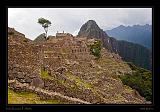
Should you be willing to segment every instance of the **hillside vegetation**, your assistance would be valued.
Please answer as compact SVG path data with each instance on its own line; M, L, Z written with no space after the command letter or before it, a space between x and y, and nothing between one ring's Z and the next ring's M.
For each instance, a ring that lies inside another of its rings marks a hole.
M133 71L134 71L132 75L128 74L123 75L125 76L120 76L121 79L124 84L130 86L132 88L137 90L140 94L141 95L145 97L147 99L145 100L152 101L152 75L151 71L141 68L137 67L131 63L128 63Z

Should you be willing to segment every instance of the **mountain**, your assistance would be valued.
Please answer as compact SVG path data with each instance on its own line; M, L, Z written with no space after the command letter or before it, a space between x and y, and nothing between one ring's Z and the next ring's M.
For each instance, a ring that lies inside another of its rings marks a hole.
M95 21L93 20L89 20L88 22L83 25L82 26L79 32L78 31L78 36L89 37L94 37L99 38L108 37L108 35L101 29L99 27Z
M145 47L142 46L142 45L131 43L132 42L122 41L116 40L115 38L111 37L108 36L105 31L104 31L98 26L94 20L90 20L85 23L85 25L84 23L80 29L79 34L78 32L78 37L83 37L99 39L102 41L104 47L110 51L111 52L118 53L122 58L125 61L133 62L136 65L143 68L150 69L152 68L151 55L151 51ZM119 26L122 27L124 26Z
M102 40L103 44L103 46L112 52L115 50L112 46L113 43L115 47L116 45L117 44L115 39L113 38L111 38L101 29L100 28L94 20L90 20L88 21L84 24L82 26L80 29L80 31L78 33L77 37L81 37L94 38Z
M137 90L133 89L126 85L124 85L119 76L123 76L127 73L130 77L134 72L131 68L127 63L123 61L119 55L111 52L103 47L101 50L101 57L97 58L91 51L91 46L94 46L97 41L95 39L79 38L74 37L70 35L64 33L56 36L56 38L51 38L48 40L37 43L27 42L24 45L22 40L22 44L8 44L8 89L9 103L28 104L37 104L35 103L46 104L85 104L146 104L147 102L145 98L141 96ZM19 39L23 38L23 36L13 34L15 39Z
M124 40L135 43L142 45L150 49L152 49L152 25L147 24L145 25L141 25L125 26L121 25L117 27L110 30L106 30L105 32L110 36L114 37L118 40Z
M145 47L142 46L138 44L130 43L132 42L122 41L118 41L118 49L119 47L118 53L124 60L128 62L132 62L136 65L143 68L151 70L152 68L152 58L151 54L152 54L150 50Z

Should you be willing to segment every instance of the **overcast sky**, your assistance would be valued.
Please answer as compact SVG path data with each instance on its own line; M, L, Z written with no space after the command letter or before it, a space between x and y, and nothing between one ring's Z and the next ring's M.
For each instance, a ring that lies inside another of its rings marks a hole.
M55 35L56 31L62 32L64 31L72 34L75 35L77 34L79 30L82 25L83 24L89 20L95 20L101 29L106 30L111 29L120 25L130 26L139 24L142 25L148 24L152 25L152 9L150 8L9 8L8 11L8 26L14 28L18 31L26 35L26 37L32 39L32 40L36 38L39 34L44 33L44 29L37 23L38 19L38 18L42 17L47 19L51 21L52 23L51 27L49 27L48 35Z

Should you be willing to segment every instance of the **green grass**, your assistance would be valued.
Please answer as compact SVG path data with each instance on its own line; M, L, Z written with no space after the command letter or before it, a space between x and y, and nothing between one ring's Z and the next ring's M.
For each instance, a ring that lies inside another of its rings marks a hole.
M40 74L41 78L48 79L53 81L59 84L60 85L61 85L69 89L74 90L78 89L78 86L76 85L68 85L68 83L63 80L60 80L49 75L47 70L45 70L41 69L41 73Z
M86 88L92 88L92 85L88 83L85 82L77 76L73 75L71 72L67 72L66 75L68 78L75 81L77 86L84 86Z
M28 92L14 92L13 90L9 89L8 90L8 104L63 104L65 103L58 100L41 100L39 96L37 94Z
M47 70L45 70L41 69L41 73L40 74L41 78L48 79L52 79L54 78L50 76Z
M131 93L133 92L133 89L130 87L126 85L124 85L124 87L126 91L126 92Z

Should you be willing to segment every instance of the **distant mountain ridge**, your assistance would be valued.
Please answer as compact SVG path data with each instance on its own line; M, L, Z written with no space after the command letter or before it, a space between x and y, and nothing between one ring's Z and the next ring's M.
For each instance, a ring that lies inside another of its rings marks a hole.
M103 47L107 48L110 52L118 53L125 61L129 61L134 63L134 64L138 66L146 69L150 69L152 68L151 55L151 51L145 47L141 46L143 45L135 44L130 42L124 41L119 41L117 40L113 37L109 37L106 32L99 28L99 27L94 20L89 20L89 21L82 25L78 34L78 37L82 37L93 38L100 39L102 41L103 45ZM119 26L122 27L124 26Z
M118 40L124 40L135 43L142 45L150 49L152 48L152 25L147 24L145 25L141 25L125 26L121 25L117 27L110 30L106 30L105 32L110 36L114 37Z

